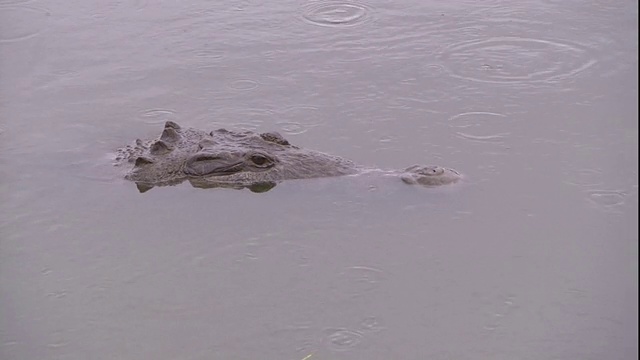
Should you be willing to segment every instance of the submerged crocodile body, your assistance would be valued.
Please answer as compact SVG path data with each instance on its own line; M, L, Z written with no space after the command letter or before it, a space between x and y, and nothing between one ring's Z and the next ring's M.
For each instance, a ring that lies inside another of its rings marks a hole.
M300 148L291 144L279 134L274 132L260 134L249 131L238 132L221 129L209 132L180 126L168 120L160 137L149 141L136 140L136 144L118 149L116 159L120 163L130 163L134 166L124 177L136 183L141 193L157 186L175 185L188 180L194 187L207 188L223 187L239 189L246 188L256 192L267 191L283 180L328 177L350 175L372 170L357 166L349 160L317 151ZM406 183L427 186L438 186L457 182L461 176L454 170L437 166L421 166L415 165L404 170L384 172L386 174L396 175Z

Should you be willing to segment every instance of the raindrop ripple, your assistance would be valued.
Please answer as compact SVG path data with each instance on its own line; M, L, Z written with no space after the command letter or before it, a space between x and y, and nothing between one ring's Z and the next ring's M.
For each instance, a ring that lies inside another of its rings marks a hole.
M363 24L367 22L371 19L372 7L360 3L350 2L332 2L321 1L319 2L314 2L302 8L302 17L305 22L315 25L329 27L354 26Z
M589 49L577 44L552 40L515 37L496 37L487 39L468 41L451 45L439 55L451 76L462 79L479 82L510 84L553 82L570 78L594 65L596 61L589 56Z

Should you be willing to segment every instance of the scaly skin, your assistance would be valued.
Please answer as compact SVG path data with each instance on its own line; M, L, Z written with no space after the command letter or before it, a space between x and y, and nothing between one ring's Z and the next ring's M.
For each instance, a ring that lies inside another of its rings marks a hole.
M173 122L168 121L159 139L147 141L137 140L135 145L125 147L118 150L116 159L121 163L134 163L133 167L124 177L135 182L142 193L156 186L174 185L188 180L194 187L207 188L221 187L238 189L247 188L259 192L268 190L282 180L328 177L356 174L364 170L348 160L321 152L300 148L291 144L278 133L255 133L250 131L236 132L221 129L210 132L189 128L184 128ZM457 182L461 175L454 170L435 166L419 166L415 165L403 171L394 171L405 183L426 186L437 186Z

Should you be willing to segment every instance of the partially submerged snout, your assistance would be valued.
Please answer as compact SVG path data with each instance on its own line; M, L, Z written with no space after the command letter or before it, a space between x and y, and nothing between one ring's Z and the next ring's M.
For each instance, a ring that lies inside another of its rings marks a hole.
M135 144L118 150L118 160L135 165L124 177L135 182L142 193L156 186L174 185L188 180L193 186L207 188L218 187L239 188L252 187L257 191L266 191L279 182L285 180L302 179L348 175L371 170L401 178L406 183L430 187L458 182L461 178L460 174L452 169L436 166L413 166L401 171L388 171L360 168L347 159L291 145L287 139L274 132L260 134L247 131L237 132L221 129L209 132L191 128L184 128L168 120L160 137L149 141L137 140Z
M463 177L455 170L438 166L423 166L415 165L406 169L400 176L403 182L410 184L416 184L430 187L431 186L436 186L450 184L457 182Z

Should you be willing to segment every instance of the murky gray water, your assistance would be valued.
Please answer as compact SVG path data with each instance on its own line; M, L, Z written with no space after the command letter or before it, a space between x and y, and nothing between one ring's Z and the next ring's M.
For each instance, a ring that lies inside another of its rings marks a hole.
M0 353L1 359L492 359L636 359L638 355L638 4L633 1L296 1L3 1L0 5ZM167 119L206 130L219 127L279 131L295 144L347 157L363 164L392 170L416 163L450 166L466 174L463 184L432 190L412 187L394 179L369 176L284 182L266 193L181 186L158 188L142 194L110 163L114 150L139 138L156 136Z

